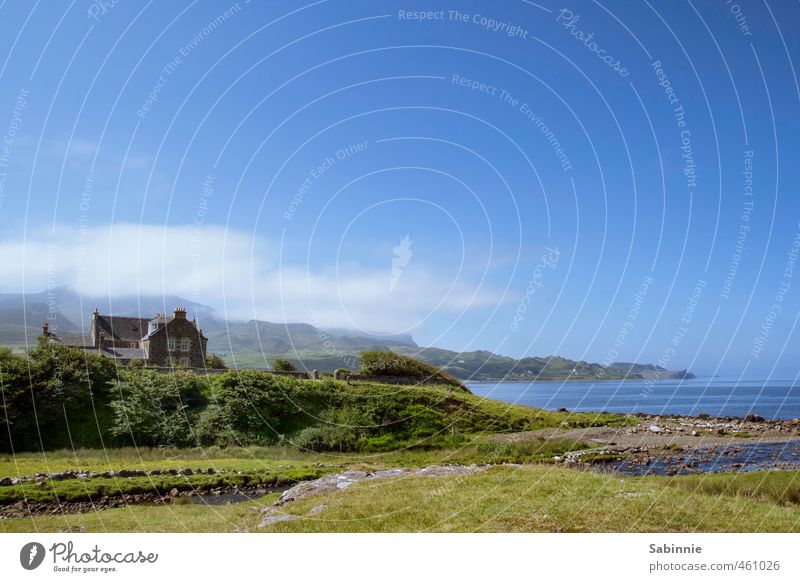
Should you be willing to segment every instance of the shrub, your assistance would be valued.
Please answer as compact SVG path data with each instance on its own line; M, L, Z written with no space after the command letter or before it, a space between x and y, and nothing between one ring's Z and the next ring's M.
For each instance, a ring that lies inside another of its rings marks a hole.
M127 371L117 384L118 396L110 403L114 416L114 421L111 431L115 436L132 439L137 446L188 446L196 444L193 428L198 410L206 404L204 378L189 372L180 372L169 374L146 370Z
M361 365L360 373L364 375L377 376L403 376L422 380L434 378L466 391L466 387L457 379L431 365L409 357L389 351L365 351L360 354Z
M337 409L329 409L321 415L321 424L308 427L300 432L292 440L295 445L301 448L317 452L334 451L344 452L357 450L360 440L375 430L373 420L368 413L363 410L352 407L345 407Z
M110 388L116 375L116 366L112 360L77 348L40 342L38 346L22 355L15 355L8 350L0 352L0 387L2 391L0 402L0 449L17 451L86 446L96 447L101 446Z
M337 368L333 373L333 377L337 379L342 379L351 374L352 374L352 371L346 368Z
M198 434L203 444L233 445L254 444L267 444L280 440L280 436L285 430L284 425L290 423L294 414L298 412L297 406L293 404L294 396L295 380L282 378L280 380L271 374L250 370L243 370L236 372L231 372L210 378L212 387L209 406L203 413L198 426Z
M293 363L286 359L282 358L277 358L273 361L272 368L273 371L290 372L297 371L296 367Z
M213 369L226 369L228 368L225 361L223 357L217 354L213 353L206 357L205 364L206 368Z

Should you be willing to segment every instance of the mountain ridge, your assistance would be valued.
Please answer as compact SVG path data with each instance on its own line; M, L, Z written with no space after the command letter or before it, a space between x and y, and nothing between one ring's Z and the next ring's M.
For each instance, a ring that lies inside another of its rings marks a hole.
M93 306L112 306L116 315L146 317L158 312L169 312L177 306L186 307L190 315L196 318L208 340L208 351L222 355L230 365L242 368L267 367L277 357L289 358L300 368L328 371L345 367L352 369L359 365L358 354L370 350L389 350L419 359L442 369L462 380L480 381L521 380L672 378L694 377L688 370L670 371L652 364L616 362L608 366L556 356L528 356L517 359L484 350L461 352L433 347L420 347L409 334L387 335L373 334L338 328L323 329L307 323L277 323L259 320L231 321L215 318L214 308L176 296L135 296L111 299L82 297L70 288L58 287L53 290L24 294L18 293L0 294L0 344L16 346L33 345L44 321L55 322L60 332L88 331Z

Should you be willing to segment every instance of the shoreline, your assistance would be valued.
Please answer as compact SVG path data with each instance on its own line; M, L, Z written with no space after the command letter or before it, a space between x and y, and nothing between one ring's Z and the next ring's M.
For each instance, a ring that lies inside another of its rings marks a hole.
M664 377L656 379L650 378L630 378L626 377L620 378L597 378L599 377L589 378L585 377L581 378L574 378L526 380L525 379L513 380L460 380L467 385L474 384L510 384L514 383L525 384L538 384L564 382L644 382L649 380L658 381L703 379L696 376L692 378Z
M604 453L622 456L639 455L650 457L662 456L679 451L694 451L711 448L723 449L731 446L788 444L800 442L800 419L784 420L768 420L753 414L745 418L698 416L631 414L627 416L640 419L638 424L619 427L604 426L580 428L549 428L492 436L491 441L513 443L539 439L550 440L577 440L593 445L592 453Z

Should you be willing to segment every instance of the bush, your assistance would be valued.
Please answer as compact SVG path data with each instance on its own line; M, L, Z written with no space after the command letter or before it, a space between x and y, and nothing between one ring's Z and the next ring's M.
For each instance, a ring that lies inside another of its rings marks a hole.
M207 369L226 369L228 368L225 361L223 357L217 354L213 353L206 357L205 364Z
M360 374L374 376L403 376L422 380L434 378L456 387L467 390L465 386L457 379L433 366L415 359L389 351L365 351L360 354L361 365Z
M236 371L210 378L212 387L209 406L203 413L198 426L198 434L203 444L231 445L254 444L261 445L273 443L280 439L287 426L291 426L294 415L298 413L298 407L294 403L294 380L281 378L281 382L273 375L251 370Z
M296 367L293 363L286 359L282 358L276 358L272 365L272 370L282 372L291 372L298 371Z
M23 451L70 447L98 447L104 444L104 432L107 428L107 404L116 372L116 365L112 360L74 347L41 343L37 347L22 355L15 355L6 349L0 352L0 387L2 394L0 401L0 450Z
M206 404L205 389L203 377L190 372L179 372L168 374L146 370L127 371L117 385L118 397L110 404L114 414L114 423L110 431L116 436L129 439L138 446L169 446L178 447L195 445L197 440L193 429L198 411Z
M300 448L317 452L334 451L345 452L357 450L359 441L375 429L372 418L363 410L351 406L338 409L329 409L321 415L322 424L309 427L303 430L291 441Z

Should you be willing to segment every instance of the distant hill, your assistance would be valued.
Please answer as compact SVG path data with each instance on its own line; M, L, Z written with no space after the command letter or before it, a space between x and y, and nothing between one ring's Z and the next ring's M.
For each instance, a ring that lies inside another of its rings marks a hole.
M209 351L222 354L263 354L281 355L298 353L315 354L322 354L334 352L358 353L370 349L390 349L396 346L417 348L408 335L408 341L394 338L381 339L374 336L360 335L356 332L344 330L323 330L308 324L298 323L281 324L252 320L245 323L231 322L227 326L212 332L204 331L209 338Z
M66 333L89 329L93 310L96 306L102 313L112 313L122 316L133 316L148 317L158 312L171 312L176 307L186 307L190 317L196 317L203 327L208 323L208 331L216 331L224 328L224 323L213 317L213 308L174 295L158 296L131 296L111 299L103 298L83 297L67 286L61 286L48 291L32 293L0 293L0 344L19 346L25 345L26 332L28 338L27 343L33 343L41 332L41 322L48 321L53 329Z
M275 323L253 320L245 322L219 320L211 307L176 296L137 296L109 299L83 298L68 287L59 287L49 292L22 294L0 294L0 344L20 346L34 343L41 332L41 322L48 321L62 332L78 332L89 328L92 310L96 307L102 312L119 315L148 317L158 312L171 313L176 306L186 307L190 317L196 317L204 333L209 339L208 350L223 356L232 367L259 368L267 366L277 357L288 358L301 368L332 371L338 368L357 369L359 353L371 350L389 350L419 359L442 369L459 379L476 381L529 380L652 378L670 378L693 377L688 371L669 371L653 365L621 362L604 367L599 364L572 360L557 356L515 359L483 350L464 352L418 346L409 334L383 336L344 329L321 329L306 323Z
M0 302L0 343L17 346L35 344L37 336L42 332L41 324L46 321L54 328L62 332L72 332L79 331L80 327L57 311L51 312L48 304L44 302L34 302L16 305L9 303Z

